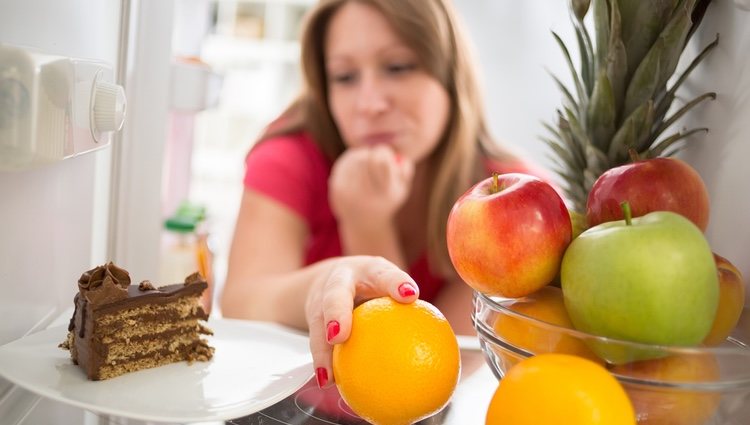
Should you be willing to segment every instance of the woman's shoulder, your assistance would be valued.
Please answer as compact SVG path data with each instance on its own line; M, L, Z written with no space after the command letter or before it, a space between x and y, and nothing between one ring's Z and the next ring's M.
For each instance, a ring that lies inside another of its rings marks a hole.
M319 146L307 132L303 131L276 135L264 139L256 143L249 152L248 155L254 155L258 154L278 156L284 158L295 158L301 156L308 159L321 159L325 160L325 156Z
M330 170L331 164L324 153L307 132L298 132L288 134L278 135L264 139L256 143L249 151L246 158L246 167L261 167L272 166L278 168L296 170L304 174L314 173L326 175Z
M324 198L330 166L326 158L309 135L301 132L270 137L258 142L250 151L246 157L244 183L245 188L260 193L284 204L305 217L310 217L314 214L317 198Z

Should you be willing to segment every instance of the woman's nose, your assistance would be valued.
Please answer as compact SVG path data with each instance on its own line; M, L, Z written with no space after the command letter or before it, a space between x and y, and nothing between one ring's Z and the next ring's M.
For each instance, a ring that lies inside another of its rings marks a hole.
M357 109L361 112L368 114L377 114L385 111L388 107L388 98L387 89L384 83L375 75L364 75L361 82L357 95Z

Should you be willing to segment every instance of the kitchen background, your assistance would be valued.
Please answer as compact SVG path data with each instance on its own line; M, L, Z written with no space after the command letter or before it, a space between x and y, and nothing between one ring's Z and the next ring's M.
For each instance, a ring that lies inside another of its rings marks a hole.
M109 145L90 153L50 163L0 170L0 221L3 231L0 249L0 345L68 318L77 279L85 269L112 260L129 270L136 281L161 275L174 236L163 224L184 200L206 207L206 218L203 224L211 250L215 291L220 290L242 185L244 155L265 124L276 115L297 92L299 77L297 67L299 22L314 0L12 0L1 0L0 5L0 44L26 46L51 54L82 58L95 58L111 65L118 83L124 87L128 102L125 124ZM750 123L750 27L746 1L715 0L684 56L688 61L720 32L720 45L689 79L682 94L687 99L709 90L719 93L716 101L700 106L681 120L687 127L708 126L711 133L695 137L680 156L698 169L710 190L712 213L707 235L714 249L737 265L745 276L750 276L750 227L745 224L750 212ZM549 166L546 147L538 139L544 132L539 122L552 118L561 99L548 70L567 82L569 75L549 30L573 40L565 0L453 0L475 44L492 131L497 137ZM0 379L0 424L58 423L63 416L73 423L90 423L93 419L77 409L40 399ZM0 137L0 155L13 155L5 147Z

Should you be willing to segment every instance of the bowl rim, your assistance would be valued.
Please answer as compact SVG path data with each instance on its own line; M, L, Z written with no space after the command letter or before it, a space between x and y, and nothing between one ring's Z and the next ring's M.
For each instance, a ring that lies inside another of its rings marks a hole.
M750 361L750 346L746 343L730 336L726 340L735 345L732 347L682 346L649 344L608 337L592 334L575 329L561 326L538 319L510 309L504 304L513 303L525 297L509 298L497 296L490 296L481 292L473 290L473 302L475 307L472 311L471 319L475 329L480 335L495 344L514 353L523 357L532 357L534 353L505 341L499 338L492 327L478 317L477 301L482 302L495 312L531 322L540 327L552 330L584 340L596 341L624 346L635 349L662 350L669 354L738 356L745 357ZM696 383L676 381L661 381L644 378L639 378L615 372L608 368L609 371L621 381L629 384L685 389L694 389L704 391L722 391L734 388L746 389L750 383L750 373L743 378L731 379L724 379L720 381ZM480 341L483 350L487 356L485 341Z

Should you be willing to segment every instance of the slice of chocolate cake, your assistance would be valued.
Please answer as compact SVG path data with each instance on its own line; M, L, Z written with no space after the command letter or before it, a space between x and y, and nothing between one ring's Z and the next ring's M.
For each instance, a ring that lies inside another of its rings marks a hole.
M187 277L184 282L156 288L147 280L138 285L131 285L129 272L110 263L84 272L78 282L79 291L75 298L75 312L70 322L68 336L61 346L70 350L72 360L84 370L89 380L104 380L130 372L181 361L207 361L212 358L214 349L200 335L211 335L212 331L200 322L208 318L200 303L200 296L207 287L205 280L197 273Z

